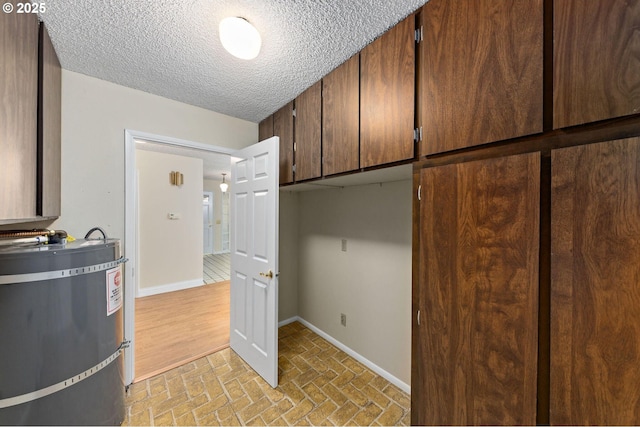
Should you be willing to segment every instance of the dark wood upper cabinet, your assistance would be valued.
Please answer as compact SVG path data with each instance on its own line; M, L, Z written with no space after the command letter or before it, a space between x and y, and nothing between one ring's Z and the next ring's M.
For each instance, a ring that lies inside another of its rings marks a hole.
M270 115L259 123L259 132L258 141L262 141L269 138L274 136L274 127L273 115Z
M560 128L632 114L637 114L640 110L640 44L637 40L640 26L640 2L619 0L554 0L554 121L554 128Z
M321 140L321 114L322 102L321 98L322 82L320 81L309 88L295 99L295 134L294 138L295 154L295 163L296 167L295 178L298 181L321 177L321 159L322 155Z
M543 132L543 0L430 0L422 9L420 16L423 40L419 45L419 124L422 128L421 155L427 155ZM578 0L575 4L584 4Z
M357 54L331 72L323 79L322 98L322 150L323 160L322 171L325 176L359 169L359 55Z
M416 250L418 273L414 275L413 308L420 310L420 319L414 312L411 395L412 425L534 425L536 421L536 396L538 337L538 283L540 188L540 153L519 155L430 168L420 170L421 198L416 213L418 246Z
M39 79L38 126L38 183L37 214L44 217L59 217L61 210L61 67L44 22L40 27Z
M280 138L279 149L279 154L280 176L279 184L288 184L294 182L293 166L294 162L293 139L293 100L273 114L273 136L277 136Z
M0 99L0 155L2 162L0 169L0 221L36 217L37 110L38 92L38 37L39 25L37 16L13 13L0 13Z
M361 51L360 84L360 167L365 168L414 158L414 127L415 59L415 16L411 15L367 46Z
M551 375L551 425L640 425L640 281L640 137L556 150L552 151L552 193Z

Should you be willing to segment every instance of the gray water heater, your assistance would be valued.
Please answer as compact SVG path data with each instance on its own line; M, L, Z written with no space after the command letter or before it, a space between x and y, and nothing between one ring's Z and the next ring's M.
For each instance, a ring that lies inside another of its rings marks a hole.
M66 244L41 245L30 247L0 246L0 425L120 425L124 419L123 333L122 284L122 262L119 240L114 239L79 240Z

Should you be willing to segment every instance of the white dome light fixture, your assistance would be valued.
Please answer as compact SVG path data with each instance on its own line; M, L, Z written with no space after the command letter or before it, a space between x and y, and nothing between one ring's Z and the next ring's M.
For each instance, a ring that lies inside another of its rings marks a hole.
M227 17L220 22L219 27L219 32L221 43L226 50L233 55L241 59L249 60L257 57L261 47L261 36L255 27L245 19L240 17Z

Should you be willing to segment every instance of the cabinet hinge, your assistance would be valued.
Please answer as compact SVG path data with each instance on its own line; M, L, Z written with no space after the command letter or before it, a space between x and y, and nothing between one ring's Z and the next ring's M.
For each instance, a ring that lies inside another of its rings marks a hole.
M420 326L421 324L421 312L419 309L417 312L417 325Z
M419 185L418 188L417 193L417 197L420 202L421 200L421 185Z
M297 144L298 143L294 142L293 147L293 151L296 152L297 150Z
M415 42L418 43L419 43L423 41L423 26L419 26L421 27L415 30Z
M296 114L296 110L295 107L292 111L292 114L294 118L297 117Z
M420 142L422 139L422 127L420 126L419 128L415 128L414 131L414 142Z
M296 171L296 165L295 163L292 167L292 172L295 173Z

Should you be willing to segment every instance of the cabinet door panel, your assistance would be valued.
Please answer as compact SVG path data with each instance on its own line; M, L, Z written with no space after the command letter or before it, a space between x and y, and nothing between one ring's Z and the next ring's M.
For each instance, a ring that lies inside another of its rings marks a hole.
M423 365L413 373L421 372L423 376L412 378L412 424L443 425L495 425L536 424L536 410L539 226L540 155L535 153L431 168L421 171L422 199L420 203L419 260L419 300L422 320L414 336L414 362Z
M295 125L295 140L296 150L295 154L296 172L295 177L297 181L321 177L321 96L322 82L319 81L296 98L295 103L296 114Z
M542 132L543 128L542 104L543 88L543 0L431 0L423 8L421 14L424 39L420 44L419 67L419 99L420 123L423 128L422 156Z
M290 102L273 114L273 129L274 135L280 138L279 152L280 158L280 185L285 184L292 183L294 179L293 168L294 161L293 142L293 102Z
M44 23L40 26L40 61L38 129L38 166L39 174L37 206L37 214L46 217L58 217L61 212L61 67L57 56Z
M640 425L640 261L640 137L623 140L557 150L552 151L552 225L551 360L550 421L552 425Z
M638 41L638 29L640 25L640 1L605 0L554 0L554 128L559 128L638 113L640 109L640 45Z
M415 51L415 16L411 15L362 50L361 54L360 83L361 87L360 100L360 131L361 135L360 158L360 167L370 167L414 158L414 135Z
M358 169L359 165L359 55L355 55L323 78L322 101L322 144L323 162L322 169L325 176Z
M259 124L259 142L269 138L274 136L273 127L273 114L263 120Z
M0 168L0 219L12 219L33 218L36 214L37 114L38 64L38 20L36 16L13 13L0 13L0 94L0 156L3 164Z

